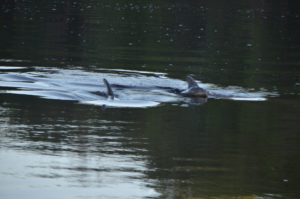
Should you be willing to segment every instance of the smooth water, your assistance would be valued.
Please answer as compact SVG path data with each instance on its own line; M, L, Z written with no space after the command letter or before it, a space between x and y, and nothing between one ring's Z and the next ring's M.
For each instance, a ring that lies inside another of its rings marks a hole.
M289 1L163 1L158 2L152 1L45 1L1 1L0 9L0 198L10 199L25 198L102 198L213 199L295 199L300 197L299 185L300 179L300 104L299 100L300 82L300 3ZM198 84L212 94L206 100L192 99L178 95L171 90L187 88L185 77L192 73ZM101 94L106 93L103 77L113 85L117 97L113 100Z

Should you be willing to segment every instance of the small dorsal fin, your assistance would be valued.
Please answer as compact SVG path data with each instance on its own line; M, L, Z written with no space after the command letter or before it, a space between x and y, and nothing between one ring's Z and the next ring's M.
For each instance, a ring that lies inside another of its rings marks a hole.
M103 80L107 88L107 95L111 97L113 100L114 98L114 94L108 81L104 78Z
M186 80L188 84L188 88L194 87L198 87L198 85L194 79L189 75L186 77Z

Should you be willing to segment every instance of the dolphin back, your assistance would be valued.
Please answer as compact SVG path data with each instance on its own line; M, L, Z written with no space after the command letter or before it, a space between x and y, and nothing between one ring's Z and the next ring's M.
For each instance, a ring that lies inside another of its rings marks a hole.
M198 87L198 85L194 79L189 75L186 77L186 80L188 84L188 88L197 87Z

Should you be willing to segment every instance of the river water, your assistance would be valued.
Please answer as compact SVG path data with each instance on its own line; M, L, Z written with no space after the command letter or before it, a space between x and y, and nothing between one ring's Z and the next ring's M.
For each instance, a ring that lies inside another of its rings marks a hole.
M85 0L47 1L16 0L1 2L0 8L0 198L10 199L25 198L58 198L71 199L76 198L131 199L135 198L174 199L295 199L300 197L300 127L299 123L300 113L300 37L300 4L292 1L205 1L122 1L118 0L102 1ZM181 96L171 91L175 89L185 90L187 86L184 78L192 73L198 84L213 94L207 99L193 99ZM107 98L103 77L109 81L116 95L115 99Z

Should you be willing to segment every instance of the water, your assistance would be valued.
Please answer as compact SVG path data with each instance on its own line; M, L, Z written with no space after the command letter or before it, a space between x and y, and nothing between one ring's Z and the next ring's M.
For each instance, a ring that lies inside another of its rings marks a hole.
M226 3L214 1L137 2L125 1L55 1L39 2L27 1L3 1L0 6L0 198L12 199L19 198L158 198L191 199L216 198L295 199L300 197L299 186L300 176L299 167L300 119L299 86L300 82L299 31L299 3L280 1L226 1ZM214 94L203 102L183 97L172 92L173 88L186 89L185 76L193 74L199 85ZM113 84L125 85L127 87L112 87L117 96L114 101L94 92L106 92L103 77Z
M3 89L3 94L12 94L31 95L38 96L42 98L50 99L76 101L80 103L98 105L108 107L143 108L160 105L162 103L171 103L179 105L202 104L208 99L198 98L189 98L181 95L175 90L186 90L188 87L187 83L179 80L168 78L165 73L156 73L144 71L115 70L97 69L100 71L88 72L77 69L78 70L62 69L58 70L36 67L34 69L15 67L0 67L0 71L5 71L0 76L0 82ZM258 101L265 101L268 97L277 96L277 92L268 92L261 89L258 91L252 91L255 89L247 89L236 86L230 86L225 88L212 84L199 83L197 84L209 92L208 98L235 100ZM108 79L114 95L114 99L108 98L108 91L102 80ZM9 72L8 69L14 71Z

